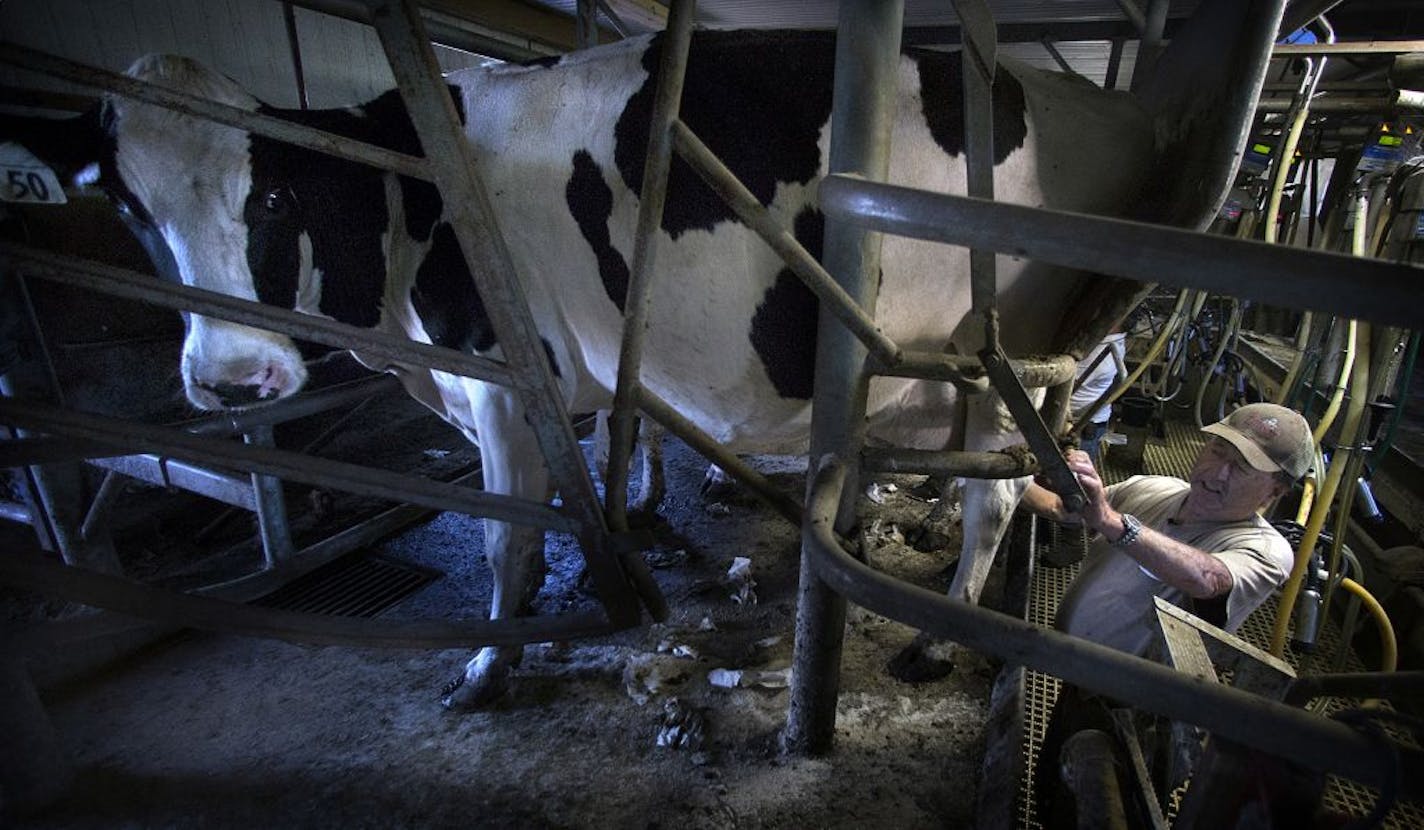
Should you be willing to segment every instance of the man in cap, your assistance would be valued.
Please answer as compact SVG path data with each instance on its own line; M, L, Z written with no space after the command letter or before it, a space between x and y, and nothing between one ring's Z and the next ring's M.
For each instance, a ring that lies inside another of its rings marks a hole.
M1158 630L1152 596L1160 596L1227 630L1234 630L1288 577L1295 559L1291 545L1257 513L1307 472L1315 453L1309 425L1300 414L1275 404L1257 403L1238 408L1222 421L1203 428L1208 437L1186 481L1170 476L1136 476L1106 488L1086 454L1071 450L1065 458L1086 491L1087 503L1078 513L1067 513L1058 495L1032 483L1022 503L1039 515L1066 522L1080 521L1096 535L1082 570L1061 601L1056 624L1061 630L1140 656L1147 656Z
M1226 630L1234 630L1289 576L1295 555L1289 543L1257 512L1289 489L1309 469L1315 452L1310 427L1300 414L1272 403L1242 406L1222 421L1203 428L1208 436L1186 481L1170 476L1136 476L1106 488L1085 452L1071 450L1065 458L1084 489L1088 503L1077 513L1067 513L1058 495L1031 483L1022 503L1037 514L1063 522L1079 521L1095 534L1083 568L1061 601L1056 622L1058 629L1139 656L1149 656L1159 632L1153 596L1159 596ZM1114 734L1109 701L1064 683L1040 747L1039 769L1051 770L1071 752L1061 754L1070 736L1090 728ZM1051 772L1040 777L1036 790L1039 820L1048 828L1077 826L1075 800ZM1144 807L1135 800L1124 806L1145 821Z

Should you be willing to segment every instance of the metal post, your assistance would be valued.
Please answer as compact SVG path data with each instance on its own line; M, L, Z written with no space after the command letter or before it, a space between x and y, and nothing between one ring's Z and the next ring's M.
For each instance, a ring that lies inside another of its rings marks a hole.
M1149 77L1163 49L1163 37L1171 0L1150 0L1142 26L1140 27L1141 37L1129 88L1136 89Z
M830 170L883 180L888 172L891 121L895 110L903 5L902 0L842 0L838 27L830 157ZM786 751L801 754L822 754L829 751L833 739L846 601L821 581L803 551L799 584L791 695L783 741ZM865 346L822 305L819 322L814 404L810 452L813 460L828 452L852 458L863 444L867 383ZM874 313L878 287L880 237L840 220L827 219L823 260L828 270L863 310ZM854 497L857 487L847 487L836 521L837 527L848 527L854 520Z
M467 141L414 2L391 0L373 9L373 22L445 200L455 234L513 375L511 381L548 466L551 480L561 492L566 513L578 522L580 541L591 577L612 621L629 627L640 621L639 597L657 616L666 606L641 556L615 557L603 513L544 349L510 253L497 224L489 194L480 177L472 145Z
M575 12L576 45L578 49L585 49L598 45L599 35L597 22L598 6L596 0L577 0Z
M673 144L672 127L677 118L695 13L693 0L679 0L672 4L667 29L663 35L658 84L650 120L648 143L624 315L624 327L613 408L609 422L610 442L605 491L606 512L615 531L626 530L626 495L629 463L634 439L634 414L641 385L639 373L650 308L651 282L654 265L654 242L662 223Z
M288 560L293 556L294 548L290 533L281 479L269 475L254 473L251 477L259 529L259 535L262 542L265 568L272 568ZM244 437L244 442L250 445L269 447L275 447L273 427L269 425L255 426Z

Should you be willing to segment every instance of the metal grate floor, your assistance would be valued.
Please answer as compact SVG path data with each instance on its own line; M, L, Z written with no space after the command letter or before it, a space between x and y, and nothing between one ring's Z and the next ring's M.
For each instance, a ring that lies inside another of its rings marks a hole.
M356 555L345 557L307 574L255 601L254 605L323 615L357 617L373 617L413 594L442 575L439 571L403 562L384 555Z
M1027 670L1024 710L1024 777L1019 790L1019 827L1036 830L1042 827L1036 814L1034 794L1038 773L1038 755L1061 683L1053 676ZM1168 421L1165 425L1166 440L1148 440L1142 465L1146 474L1165 474L1186 477L1203 441L1200 432L1190 423ZM1037 625L1051 626L1060 599L1079 571L1078 563L1063 567L1035 567L1029 605L1029 621ZM1352 781L1330 776L1323 801L1329 809L1351 816L1366 816L1375 803L1377 792ZM1287 646L1285 660L1301 674L1317 673L1329 666L1342 645L1340 629L1331 622L1322 627L1315 655L1302 655ZM1276 610L1276 600L1273 596L1245 621L1238 634L1256 646L1269 649ZM1399 801L1381 826L1401 830L1424 827L1424 807L1407 801ZM1358 701L1329 698L1314 700L1308 708L1324 715L1357 706ZM1111 449L1107 449L1103 478L1111 484L1129 477L1127 471L1113 467ZM1075 544L1072 531L1042 534L1046 544ZM1345 648L1343 671L1366 671L1352 650ZM1173 816L1183 791L1172 794L1169 817Z

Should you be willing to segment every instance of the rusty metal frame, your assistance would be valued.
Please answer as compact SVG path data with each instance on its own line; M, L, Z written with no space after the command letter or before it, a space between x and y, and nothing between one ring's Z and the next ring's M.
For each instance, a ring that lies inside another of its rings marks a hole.
M506 361L495 361L184 286L163 285L135 272L9 244L0 244L0 257L28 274L269 329L398 363L405 362L512 387L529 413L554 482L564 495L561 508L261 447L242 446L141 424L114 425L98 417L46 408L11 399L0 401L0 417L99 444L140 442L146 448L350 490L577 534L607 618L594 627L585 619L563 626L553 616L528 635L508 633L530 629L526 619L489 621L461 635L460 645L509 644L606 632L637 624L641 601L657 619L666 614L665 604L640 557L626 540L609 532L556 384L541 347L523 293L495 222L414 4L400 0L373 7L370 20L382 42L428 157L415 158L200 99L5 43L1 60L344 158L426 180L438 180L447 201L457 215L452 223L506 353ZM111 586L105 601L128 601L124 586ZM52 586L78 592L81 581L60 579ZM319 630L322 621L312 618L305 622Z

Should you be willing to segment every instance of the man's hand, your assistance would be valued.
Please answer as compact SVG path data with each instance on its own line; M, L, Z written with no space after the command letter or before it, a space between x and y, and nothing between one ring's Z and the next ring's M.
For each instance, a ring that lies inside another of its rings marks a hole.
M1093 531L1101 533L1113 539L1122 532L1121 516L1111 508L1107 499L1105 486L1089 455L1083 451L1074 449L1065 452L1065 460L1069 469L1073 471L1083 489L1086 499L1084 506L1079 512L1084 526Z

